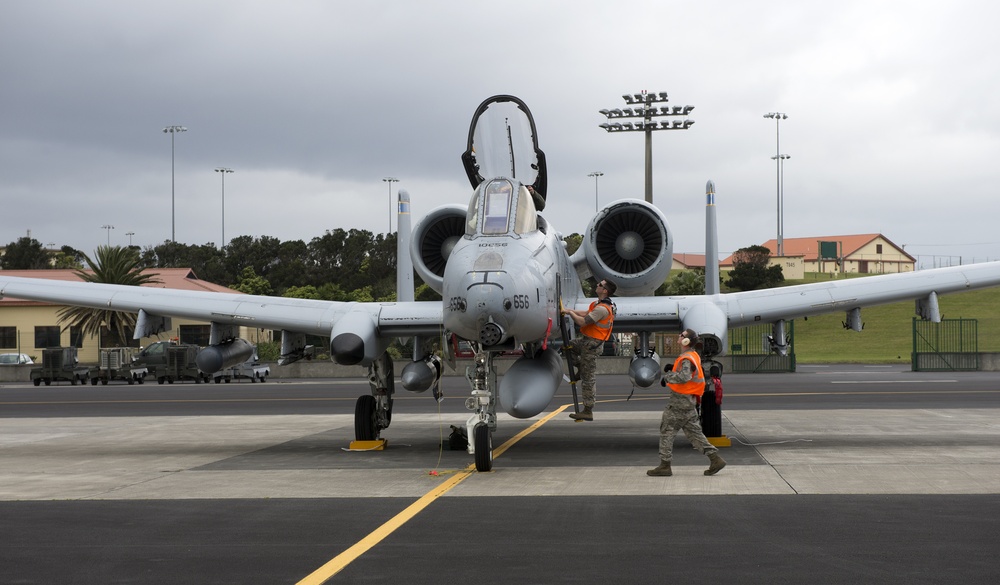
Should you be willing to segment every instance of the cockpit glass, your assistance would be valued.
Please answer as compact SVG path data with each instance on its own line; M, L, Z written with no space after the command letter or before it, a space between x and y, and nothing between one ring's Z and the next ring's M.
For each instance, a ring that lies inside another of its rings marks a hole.
M484 211L483 234L489 235L504 234L508 232L511 202L513 195L513 185L507 180L494 180L487 185L484 195Z

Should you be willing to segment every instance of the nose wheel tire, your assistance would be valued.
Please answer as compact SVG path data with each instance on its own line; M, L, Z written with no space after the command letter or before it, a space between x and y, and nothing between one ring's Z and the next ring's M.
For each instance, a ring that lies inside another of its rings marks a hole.
M474 436L475 462L477 471L482 472L487 472L491 471L493 462L492 443L492 434L489 427L486 423L479 423L474 428L473 432Z

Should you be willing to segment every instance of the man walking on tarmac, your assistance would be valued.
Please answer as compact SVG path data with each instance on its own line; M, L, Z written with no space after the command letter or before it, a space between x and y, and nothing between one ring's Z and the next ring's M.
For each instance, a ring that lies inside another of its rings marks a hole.
M695 406L696 398L703 394L705 386L705 379L700 357L695 349L698 338L696 333L690 329L686 329L679 334L678 340L683 351L661 380L661 384L670 388L671 392L661 420L659 450L661 462L659 466L646 472L650 476L672 476L671 464L673 441L678 431L683 430L686 436L693 446L710 459L710 467L704 471L704 475L714 475L727 464L718 453L718 449L709 443L702 430Z
M570 418L580 421L592 421L596 394L596 366L597 358L602 352L605 342L610 338L615 312L615 305L610 299L617 289L616 284L605 278L596 285L597 300L591 303L587 310L564 309L564 313L570 316L576 325L580 326L581 338L574 341L570 351L575 351L578 372L581 382L584 409L580 412L569 414Z

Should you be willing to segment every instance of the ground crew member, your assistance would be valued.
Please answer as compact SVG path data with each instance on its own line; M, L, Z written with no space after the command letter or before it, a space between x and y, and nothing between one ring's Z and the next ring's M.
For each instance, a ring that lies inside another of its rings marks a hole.
M696 398L703 394L705 386L705 379L700 357L694 348L698 340L697 334L692 329L686 329L679 334L678 340L682 348L682 353L675 361L672 367L668 367L661 384L670 388L671 392L661 420L659 450L661 462L659 466L646 472L650 476L672 476L671 464L673 441L678 431L683 430L686 436L693 446L710 459L710 466L703 474L714 475L727 464L718 453L718 449L709 443L702 430L695 406Z
M604 344L611 336L615 310L614 304L610 299L617 289L616 284L605 278L596 285L597 300L591 303L587 310L565 309L563 312L571 317L575 324L580 327L581 337L574 341L569 351L574 351L581 384L584 409L580 412L569 414L570 418L580 421L592 421L596 394L596 359L603 351Z

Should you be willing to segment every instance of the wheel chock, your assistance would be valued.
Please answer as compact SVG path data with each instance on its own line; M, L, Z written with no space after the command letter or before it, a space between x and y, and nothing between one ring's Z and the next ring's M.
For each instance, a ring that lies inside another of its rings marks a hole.
M716 447L731 447L731 441L727 436L723 435L718 437L706 437L709 443Z
M350 443L349 450L356 451L379 451L384 450L387 445L387 439L378 439L376 440L361 441L355 440Z

